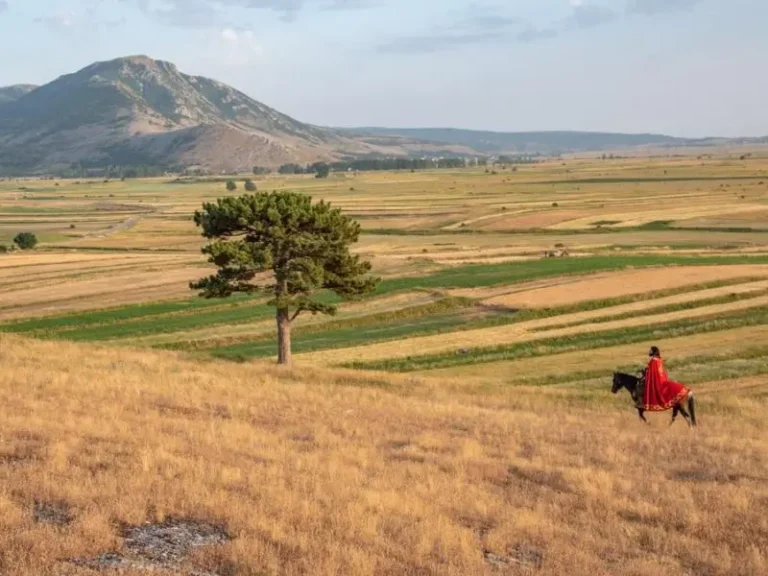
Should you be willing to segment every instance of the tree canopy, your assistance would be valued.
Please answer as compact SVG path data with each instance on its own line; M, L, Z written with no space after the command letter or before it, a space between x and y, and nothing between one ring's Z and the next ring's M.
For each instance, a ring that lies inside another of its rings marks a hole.
M254 194L219 199L214 203L207 203L194 216L195 223L202 228L203 237L213 240L202 251L219 270L215 274L190 285L204 297L226 297L238 292L252 294L263 293L273 296L269 303L276 307L278 330L278 361L282 364L290 364L290 324L301 312L336 314L336 307L318 298L318 294L325 289L334 292L344 299L353 299L373 291L379 279L370 276L371 264L348 250L359 239L360 225L324 200L313 204L311 197L293 192L275 192L267 194Z
M27 232L23 232L18 234L14 237L13 241L19 249L24 250L34 249L38 242L38 240L34 233Z

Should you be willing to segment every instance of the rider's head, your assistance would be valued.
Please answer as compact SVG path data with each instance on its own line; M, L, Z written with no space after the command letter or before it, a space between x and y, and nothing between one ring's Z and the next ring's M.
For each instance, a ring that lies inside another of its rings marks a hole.
M651 357L660 358L661 356L659 348L657 346L653 346L650 348L649 355Z

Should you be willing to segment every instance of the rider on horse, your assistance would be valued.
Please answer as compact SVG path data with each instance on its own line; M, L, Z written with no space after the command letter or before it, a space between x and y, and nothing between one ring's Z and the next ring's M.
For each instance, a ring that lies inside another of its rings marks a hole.
M680 383L670 380L664 367L659 348L653 345L649 352L650 360L645 372L644 409L648 411L663 411L668 410L683 402L691 391Z

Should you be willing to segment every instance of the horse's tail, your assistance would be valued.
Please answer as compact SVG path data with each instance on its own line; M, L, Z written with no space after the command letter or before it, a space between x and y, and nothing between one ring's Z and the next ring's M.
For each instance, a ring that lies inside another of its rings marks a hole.
M693 426L697 425L695 406L695 399L692 392L688 394L688 408L691 419L691 422Z

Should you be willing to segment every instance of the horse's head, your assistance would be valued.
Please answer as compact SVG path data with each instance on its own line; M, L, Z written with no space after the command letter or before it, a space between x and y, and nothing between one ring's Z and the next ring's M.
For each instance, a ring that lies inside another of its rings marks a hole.
M612 394L616 394L620 391L623 386L623 383L620 375L617 371L613 375Z

